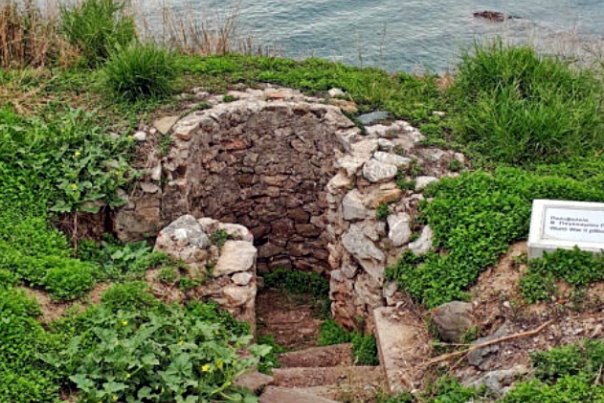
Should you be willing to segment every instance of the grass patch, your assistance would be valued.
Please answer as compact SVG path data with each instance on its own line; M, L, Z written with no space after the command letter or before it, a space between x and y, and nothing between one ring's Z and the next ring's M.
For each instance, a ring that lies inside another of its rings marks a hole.
M495 264L512 242L526 238L528 234L532 200L537 198L576 200L604 201L604 189L593 184L600 182L598 177L583 180L554 176L543 176L513 168L499 168L492 173L482 172L463 173L457 178L447 178L430 187L427 196L434 197L433 201L422 206L423 219L430 225L434 232L434 251L422 257L415 256L410 252L404 253L397 264L387 270L387 278L395 280L418 301L429 307L434 307L447 302L466 299L466 290L475 282L482 271Z
M120 0L85 0L74 6L62 6L60 20L62 31L70 43L78 48L86 64L92 67L98 65L106 60L116 46L124 46L134 41L137 36L134 19L126 14L125 3Z
M111 53L103 70L104 82L108 88L116 95L130 101L146 98L160 98L170 94L174 87L174 80L178 77L177 66L173 57L168 51L153 44L141 44L137 42L133 42L126 46L121 46Z
M358 332L350 332L344 329L340 326L332 319L328 319L321 325L318 343L321 346L325 346L346 343L352 343L354 357L356 365L365 365L372 366L379 365L379 361L376 341L374 335L365 335Z
M573 68L566 62L556 58L541 57L530 47L508 47L498 42L492 45L476 46L473 51L464 55L449 95L454 108L453 128L455 138L468 145L473 152L488 162L513 164L529 166L542 162L555 163L577 156L584 156L601 152L604 146L603 87L593 71Z

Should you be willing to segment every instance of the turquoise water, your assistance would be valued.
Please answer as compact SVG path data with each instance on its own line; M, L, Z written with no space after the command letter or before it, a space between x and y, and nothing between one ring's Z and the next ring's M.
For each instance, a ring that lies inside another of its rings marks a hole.
M500 36L511 42L529 42L547 52L569 55L585 55L585 44L599 46L604 42L604 0L336 0L239 0L239 24L241 33L251 34L258 43L269 44L285 56L297 58L317 56L359 65L373 65L392 70L406 70L427 69L439 72L450 68L458 58L461 48L471 45L473 41ZM206 18L224 14L234 3L223 0L172 0L172 8L187 15L201 14ZM472 13L486 9L500 11L520 18L501 23L494 23L474 18Z

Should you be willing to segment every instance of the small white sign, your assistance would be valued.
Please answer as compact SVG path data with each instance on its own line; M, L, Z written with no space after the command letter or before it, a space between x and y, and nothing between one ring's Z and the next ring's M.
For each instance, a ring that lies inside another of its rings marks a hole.
M604 203L545 200L534 200L529 241L529 258L541 257L544 251L553 251L557 249L571 249L576 246L583 250L600 254L604 249Z

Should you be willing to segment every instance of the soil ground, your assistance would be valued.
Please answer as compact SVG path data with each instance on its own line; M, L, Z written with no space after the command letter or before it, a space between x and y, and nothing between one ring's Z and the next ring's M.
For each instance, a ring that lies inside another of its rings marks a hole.
M258 337L273 335L277 343L290 350L299 350L317 346L320 325L323 321L320 310L315 297L311 295L292 295L282 291L271 289L264 289L258 292L256 303L257 331Z

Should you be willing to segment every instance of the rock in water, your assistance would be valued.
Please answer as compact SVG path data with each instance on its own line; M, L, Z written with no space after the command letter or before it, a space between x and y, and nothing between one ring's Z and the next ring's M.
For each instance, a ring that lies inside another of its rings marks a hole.
M475 18L479 18L486 19L493 22L503 22L508 18L504 13L495 11L485 10L486 11L476 12L473 14Z

